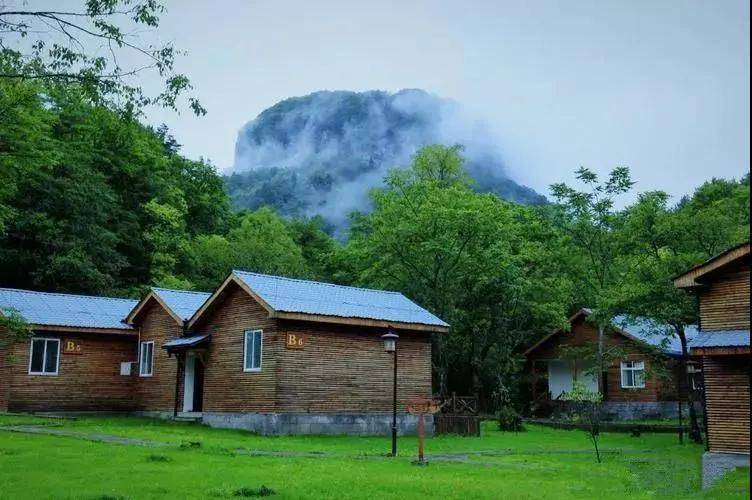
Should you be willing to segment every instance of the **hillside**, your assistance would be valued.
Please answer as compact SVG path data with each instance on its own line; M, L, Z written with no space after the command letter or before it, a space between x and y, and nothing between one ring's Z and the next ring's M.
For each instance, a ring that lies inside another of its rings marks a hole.
M494 192L506 199L528 204L545 202L544 198L533 190L518 184L508 177L496 146L483 126L468 119L456 104L420 90L403 90L394 94L381 91L356 92L344 91L324 91L284 100L267 109L240 130L236 144L233 173L224 179L234 207L255 208L265 205L273 206L284 214L322 215L336 227L345 226L348 212L368 209L368 190L379 185L389 168L407 164L412 154L423 145L434 143L464 144L468 170L476 182L477 190Z

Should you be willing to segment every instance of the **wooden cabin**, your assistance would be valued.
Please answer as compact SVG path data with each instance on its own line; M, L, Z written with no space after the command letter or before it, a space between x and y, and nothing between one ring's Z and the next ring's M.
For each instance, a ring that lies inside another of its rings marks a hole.
M703 458L704 484L708 486L718 474L737 465L749 465L750 437L750 243L746 242L727 251L673 279L675 286L695 293L698 298L700 334L690 344L692 355L701 361L704 380L707 423L707 452Z
M620 355L607 369L601 380L604 413L607 418L623 420L676 417L679 410L679 391L687 388L677 362L681 355L681 344L666 325L658 325L648 320L618 317L613 320L613 327L605 331L604 343L609 348L617 348ZM589 321L590 310L583 308L569 318L569 330L555 330L543 338L525 352L531 391L531 412L539 416L548 416L568 406L560 398L571 389L576 381L595 393L599 390L598 374L593 371L593 359L577 358L577 349L586 348L594 350L598 342L598 328ZM688 327L685 334L692 339L696 333L695 327Z
M0 288L0 314L16 311L28 322L33 330L33 335L28 341L11 344L0 343L0 411L127 411L135 409L132 394L135 381L130 375L130 362L134 360L138 332L121 321L136 304L136 300L39 292Z
M431 334L447 332L448 325L399 293L351 287L237 271L233 271L213 294L153 288L140 302L10 290L0 297L0 310L17 310L33 325L35 337L4 349L13 353L26 353L0 365L0 374L7 373L13 388L0 398L11 411L126 410L154 416L190 416L214 426L242 428L266 434L307 433L381 434L391 429L394 354L385 352L382 336L390 330L398 335L398 425L402 432L414 432L416 419L406 412L406 405L415 398L431 396ZM93 324L101 301L116 301L123 306L106 319L117 324L119 337L101 332L80 345L86 356L56 350L75 334L57 331L48 346L40 327L60 328L58 323L68 323L78 336L85 322L72 313L80 310ZM51 353L55 370L41 377L29 367L29 350ZM43 326L35 315L55 302L54 297L62 297L58 313ZM61 403L62 393L79 390L88 400L69 398ZM34 303L24 305L19 298L29 293L38 295ZM51 384L60 390L58 395L37 394ZM64 301L74 296L74 306Z

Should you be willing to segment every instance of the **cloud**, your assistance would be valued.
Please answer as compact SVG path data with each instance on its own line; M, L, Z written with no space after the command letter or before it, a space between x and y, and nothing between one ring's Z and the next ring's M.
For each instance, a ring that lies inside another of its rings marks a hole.
M408 165L412 156L421 147L432 143L464 144L469 173L489 190L506 193L507 197L525 198L537 196L507 178L497 143L482 122L465 114L459 104L418 89L408 89L393 93L373 91L359 93L347 91L324 91L285 100L267 109L240 130L236 144L233 172L246 175L255 185L245 185L243 191L246 195L240 204L255 208L253 204L271 203L288 215L296 213L308 216L321 215L336 227L347 225L348 214L354 210L367 210L369 206L368 191L381 184L389 168ZM271 189L280 189L280 201L268 196ZM266 182L273 174L277 180L274 188ZM230 193L237 205L239 197L231 186ZM286 186L280 175L290 179ZM267 193L259 192L266 186Z

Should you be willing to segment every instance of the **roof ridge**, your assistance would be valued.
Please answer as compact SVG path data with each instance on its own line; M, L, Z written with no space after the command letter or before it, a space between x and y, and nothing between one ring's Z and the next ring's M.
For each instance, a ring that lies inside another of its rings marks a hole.
M49 295L69 297L76 297L90 299L100 299L138 302L138 299L135 299L123 297L115 297L103 296L89 295L55 292L48 292L32 290L1 287L0 286L0 291L5 291L18 292L42 295Z
M184 290L172 289L160 287L149 287L153 290L157 290L173 292L185 293L194 294L207 295L211 295L211 292L196 291L190 290Z
M351 286L325 282L321 281L310 280L273 275L233 269L232 273L239 273L248 275L252 275L283 280L306 283L310 283L329 286L341 288L351 289L375 292L399 295L411 300L402 293L397 291Z

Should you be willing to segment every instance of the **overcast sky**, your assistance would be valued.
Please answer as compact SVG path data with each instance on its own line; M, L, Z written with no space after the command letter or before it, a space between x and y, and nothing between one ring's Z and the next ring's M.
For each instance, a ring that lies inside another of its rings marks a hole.
M750 99L749 4L746 0L694 1L690 0L455 1L237 1L171 0L158 35L190 53L179 61L179 69L189 74L209 115L201 118L159 110L149 111L148 121L170 125L188 157L208 157L221 169L231 166L238 128L279 100L323 89L351 90L420 88L457 101L487 123L495 135L511 177L544 193L551 182L572 179L572 171L582 164L603 173L622 164L631 168L639 190L663 189L677 196L686 193L711 176L738 177L749 170Z

